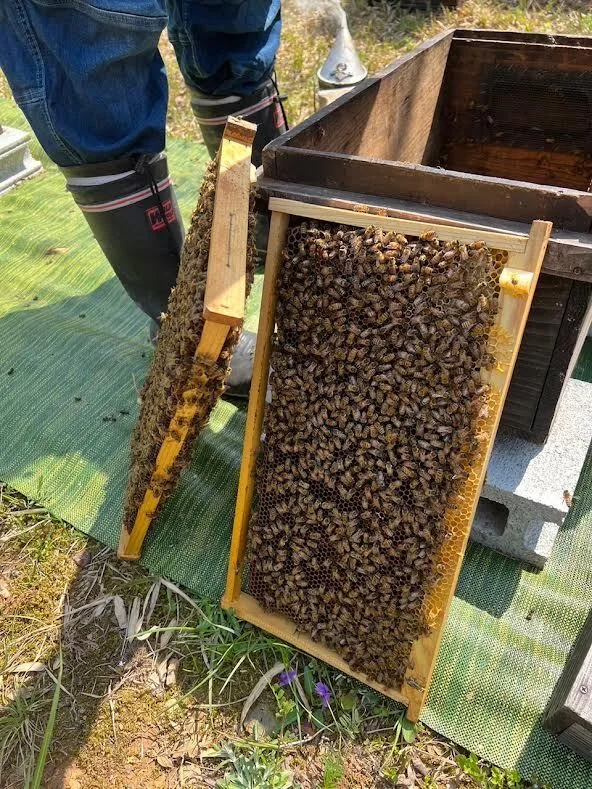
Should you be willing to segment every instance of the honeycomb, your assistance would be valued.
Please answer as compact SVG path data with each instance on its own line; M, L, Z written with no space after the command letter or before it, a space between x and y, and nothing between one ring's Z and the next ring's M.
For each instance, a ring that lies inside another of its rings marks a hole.
M351 668L388 687L400 687L410 663L411 646L420 637L428 634L443 610L478 493L479 475L496 412L496 392L490 392L486 380L504 343L493 325L499 308L499 276L508 256L479 243L442 242L431 232L414 239L373 228L355 229L328 223L301 222L290 226L278 280L277 326L271 359L271 401L266 408L257 472L256 493L248 531L248 590L268 612L286 614L300 631L335 651Z
M129 480L125 496L123 522L129 533L148 487L161 496L161 505L176 486L182 471L189 465L196 437L207 423L212 409L223 392L230 369L231 356L240 335L240 328L231 328L218 361L195 361L194 355L204 327L203 310L218 165L216 159L209 164L203 181L197 206L192 216L190 227L184 242L176 285L169 298L166 314L163 318L151 368L142 391L140 415L132 437ZM152 478L158 452L169 429L170 422L180 402L193 405L197 401L198 409L179 454L168 474L159 479ZM247 253L247 296L253 281L255 251L253 201L251 196Z

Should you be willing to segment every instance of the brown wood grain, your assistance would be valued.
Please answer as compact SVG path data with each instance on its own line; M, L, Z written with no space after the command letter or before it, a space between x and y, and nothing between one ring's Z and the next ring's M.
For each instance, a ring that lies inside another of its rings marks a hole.
M439 165L451 169L584 190L589 188L592 177L592 52L590 48L536 41L469 39L455 37L451 46L442 92L440 125L442 129Z
M322 116L317 115L303 124L298 134L291 136L290 145L322 151L334 151L366 157L418 163L422 161L429 136L452 37L450 31L430 45L414 50L413 57L405 56L396 61L382 78L371 79L355 98L333 107L333 111Z
M562 186L582 191L587 191L592 177L592 159L589 153L548 150L531 150L527 148L493 143L480 143L454 142L444 149L439 161L446 169L466 172L495 177L512 177L512 179L554 186Z
M530 223L536 218L552 221L560 228L568 230L588 230L591 222L592 208L592 195L579 191L444 170L436 168L381 160L366 160L360 157L337 153L317 152L301 149L286 147L276 150L275 166L277 179L285 181L381 197L390 197L417 202L422 205L436 206L492 216L497 218ZM264 167L264 174L270 175Z
M592 742L592 612L590 612L584 623L555 687L543 718L544 727L559 736L560 740L590 760L592 753L588 745Z
M411 201L394 198L365 195L358 192L347 192L271 179L260 174L257 184L259 196L262 201L272 196L304 201L311 204L351 209L366 213L374 213L414 220L424 221L430 219L443 224L487 229L497 232L514 232L520 234L528 232L527 224L431 205L422 205ZM592 234L554 229L548 245L543 267L543 273L579 280L592 282Z
M469 39L477 41L487 40L494 41L510 41L526 46L533 43L552 45L558 44L565 46L592 48L592 37L536 33L518 31L490 29L456 28L454 32L454 38Z
M568 280L542 274L539 279L530 312L506 401L503 417L503 426L515 428L526 433L530 431L534 422L547 375L571 291L572 283Z
M572 282L556 339L552 355L547 368L536 412L530 432L536 441L545 441L548 435L564 388L570 376L590 326L590 308L592 304L592 283Z
M402 154L412 156L411 161L421 161L442 79L453 32L449 30L439 34L420 45L410 53L396 60L376 75L364 81L345 95L337 99L267 146L263 154L264 169L267 175L274 175L274 161L277 149L289 146L325 150L334 150L376 158L390 158L395 152L393 145L398 145ZM395 138L398 130L401 134L400 144Z

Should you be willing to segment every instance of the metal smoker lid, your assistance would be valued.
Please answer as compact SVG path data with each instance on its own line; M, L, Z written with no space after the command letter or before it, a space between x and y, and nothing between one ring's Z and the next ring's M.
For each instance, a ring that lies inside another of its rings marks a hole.
M335 41L325 62L317 73L320 88L336 88L354 85L362 81L368 74L367 68L361 62L357 54L353 40L349 31L345 11L339 6L339 26Z

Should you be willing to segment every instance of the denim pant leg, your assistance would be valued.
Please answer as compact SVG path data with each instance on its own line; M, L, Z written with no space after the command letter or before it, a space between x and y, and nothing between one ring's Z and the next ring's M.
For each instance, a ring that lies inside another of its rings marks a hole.
M168 30L184 80L188 85L204 94L215 96L249 96L257 90L273 70L276 53L280 43L281 21L281 0L166 0L169 15Z
M167 96L167 85L163 62L157 48L159 37L166 23L164 0L92 0L92 4L85 0L0 0L0 66L6 75L15 98L49 157L60 166L67 166L108 161L135 154L158 153L164 149Z

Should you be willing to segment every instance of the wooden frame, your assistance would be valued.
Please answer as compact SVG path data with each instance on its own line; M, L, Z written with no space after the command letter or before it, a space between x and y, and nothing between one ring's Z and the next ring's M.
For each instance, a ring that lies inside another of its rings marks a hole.
M401 688L390 688L368 680L365 675L352 671L336 653L297 631L295 624L284 616L266 613L256 600L241 589L246 550L248 527L255 487L255 466L261 438L277 299L277 278L290 217L299 216L364 227L371 225L385 229L404 229L409 233L419 234L427 230L434 230L443 237L450 237L451 227L433 222L409 221L356 211L354 205L344 210L275 198L269 200L272 216L257 344L230 554L226 589L222 603L225 608L233 609L238 616L266 630L360 680L407 706L409 720L417 720L427 694L448 610L458 577L475 510L509 382L551 230L551 223L539 221L533 223L529 234L479 231L491 246L509 253L508 264L500 276L501 297L497 324L513 341L507 357L497 368L484 376L496 396L490 407L491 419L487 444L474 466L478 481L471 501L472 509L457 536L448 540L447 550L453 552L455 560L451 573L442 579L437 588L438 598L444 601L433 620L431 634L415 642L412 649L410 667ZM474 235L465 228L459 227L453 231L454 237L463 240Z
M225 129L220 150L204 302L204 326L195 354L195 363L217 360L225 345L231 326L239 326L243 323L246 294L246 270L249 204L251 181L251 155L256 126L246 121L229 117ZM119 559L138 560L146 534L157 512L162 494L162 481L168 479L172 467L182 448L199 407L194 390L186 390L181 397L157 456L155 467L131 531L122 526L118 554Z

